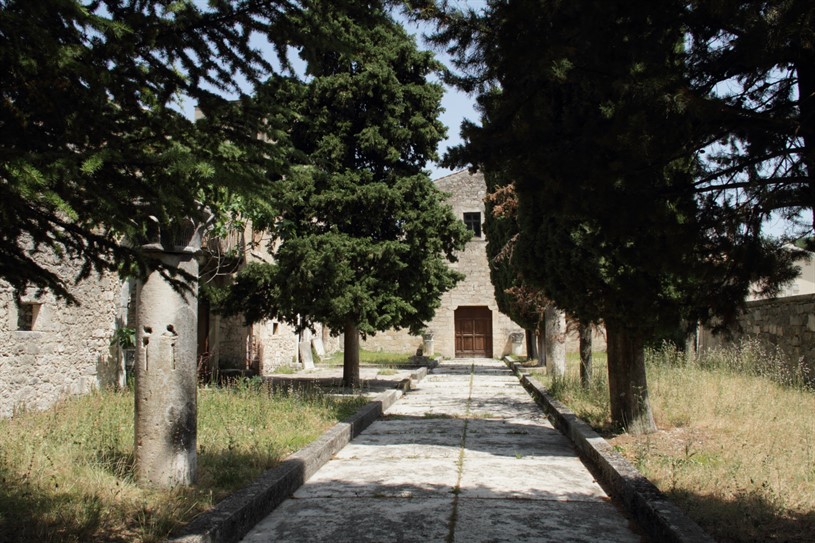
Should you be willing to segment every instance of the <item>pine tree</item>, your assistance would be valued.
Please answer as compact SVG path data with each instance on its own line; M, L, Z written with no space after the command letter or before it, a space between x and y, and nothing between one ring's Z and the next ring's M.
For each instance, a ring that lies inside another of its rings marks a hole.
M137 244L158 224L166 224L180 217L201 218L206 208L215 213L232 192L251 194L267 186L267 173L280 175L286 134L279 126L260 123L236 82L241 76L251 82L274 69L262 51L248 44L251 33L263 34L274 44L309 43L319 38L305 35L290 24L297 6L284 0L213 2L204 7L192 0L162 1L110 0L1 0L0 5L0 249L0 276L19 290L29 286L46 287L71 301L69 286L36 258L39 251L77 259L85 264L81 277L103 268L137 274L147 263ZM206 118L195 123L180 112L181 99L198 104ZM220 96L226 92L237 98L231 102Z
M259 101L265 104L284 103L297 113L289 135L303 163L273 187L256 218L256 224L272 232L274 263L249 265L236 279L226 305L229 311L242 313L251 321L274 317L303 328L319 321L345 336L344 381L348 387L359 383L359 336L404 326L416 334L432 317L443 292L450 290L461 276L446 265L466 241L467 231L444 202L444 195L433 185L423 167L432 157L444 130L438 119L442 87L427 78L440 67L430 53L418 51L414 41L397 23L385 16L379 24L364 27L335 9L331 2L314 2L306 17L315 24L330 24L343 31L354 47L346 51L316 50L305 56L309 80L305 83L277 78L269 82Z
M815 4L806 0L704 0L689 3L686 26L690 33L688 66L691 71L695 100L691 105L698 108L709 136L705 150L704 170L697 181L697 191L719 198L728 198L734 206L749 208L759 222L775 210L798 222L802 210L815 210L815 43ZM801 224L795 235L811 235L814 225L810 222Z

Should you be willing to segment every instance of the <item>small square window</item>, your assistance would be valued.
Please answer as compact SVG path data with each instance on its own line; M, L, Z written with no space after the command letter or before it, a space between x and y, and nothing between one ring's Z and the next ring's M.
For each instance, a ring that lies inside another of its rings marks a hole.
M481 237L481 216L480 212L465 212L463 215L464 222L468 229L472 231L474 237Z
M18 302L17 319L17 329L20 331L33 331L39 312L41 304L28 302Z

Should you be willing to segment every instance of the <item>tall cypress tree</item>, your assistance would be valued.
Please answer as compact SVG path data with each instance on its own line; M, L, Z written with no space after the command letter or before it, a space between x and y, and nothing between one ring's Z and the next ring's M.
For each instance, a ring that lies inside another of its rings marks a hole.
M519 235L517 216L518 201L514 183L508 181L498 172L486 172L487 197L485 201L485 219L484 226L487 242L486 248L490 272L490 277L494 290L496 302L500 311L525 328L527 335L527 347L530 358L537 349L540 363L544 362L542 345L545 328L545 310L551 303L542 293L539 288L529 285L512 264L512 258ZM536 334L540 340L540 346L535 339Z
M547 297L581 321L604 321L607 329L611 418L629 431L653 431L642 345L658 323L685 317L688 322L733 314L746 294L750 281L761 279L771 287L776 279L789 277L789 267L726 202L695 197L696 151L705 134L686 106L689 84L684 65L683 2L561 2L556 0L541 2L489 2L486 15L454 18L440 38L461 38L475 50L463 50L459 60L472 74L461 82L487 87L478 100L486 116L481 126L465 124L466 145L456 153L488 171L499 171L517 183L520 233L512 262L529 281L540 286Z
M270 81L261 99L266 104L284 103L297 113L289 132L302 164L274 186L255 222L272 233L274 262L250 265L237 277L226 305L229 310L242 313L251 321L274 316L302 328L320 322L345 335L344 381L349 387L359 383L359 336L405 326L416 334L433 315L442 293L452 288L461 276L446 265L466 241L467 231L444 202L444 195L433 185L423 167L435 154L435 149L445 130L438 119L442 88L427 77L440 68L430 53L419 51L413 39L379 7L370 12L381 17L377 24L362 26L327 2L314 2L306 16L308 24L330 24L346 33L353 48L316 50L306 56L308 82L275 79Z

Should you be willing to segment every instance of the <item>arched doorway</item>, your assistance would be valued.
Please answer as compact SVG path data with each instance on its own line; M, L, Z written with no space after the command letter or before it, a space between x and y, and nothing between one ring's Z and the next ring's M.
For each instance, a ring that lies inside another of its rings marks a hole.
M455 357L479 357L492 358L492 312L487 306L464 306L456 309L454 313L455 327Z

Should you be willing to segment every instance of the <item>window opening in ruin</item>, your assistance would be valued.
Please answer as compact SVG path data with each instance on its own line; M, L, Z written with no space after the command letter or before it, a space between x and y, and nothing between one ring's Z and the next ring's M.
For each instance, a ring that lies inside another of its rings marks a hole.
M279 331L279 324L276 322L274 322L273 325L273 335L277 335Z
M20 331L33 331L38 316L41 304L29 302L18 302L17 321L17 329Z
M473 233L473 237L481 237L481 216L480 212L465 212L463 215L463 219L465 224Z

